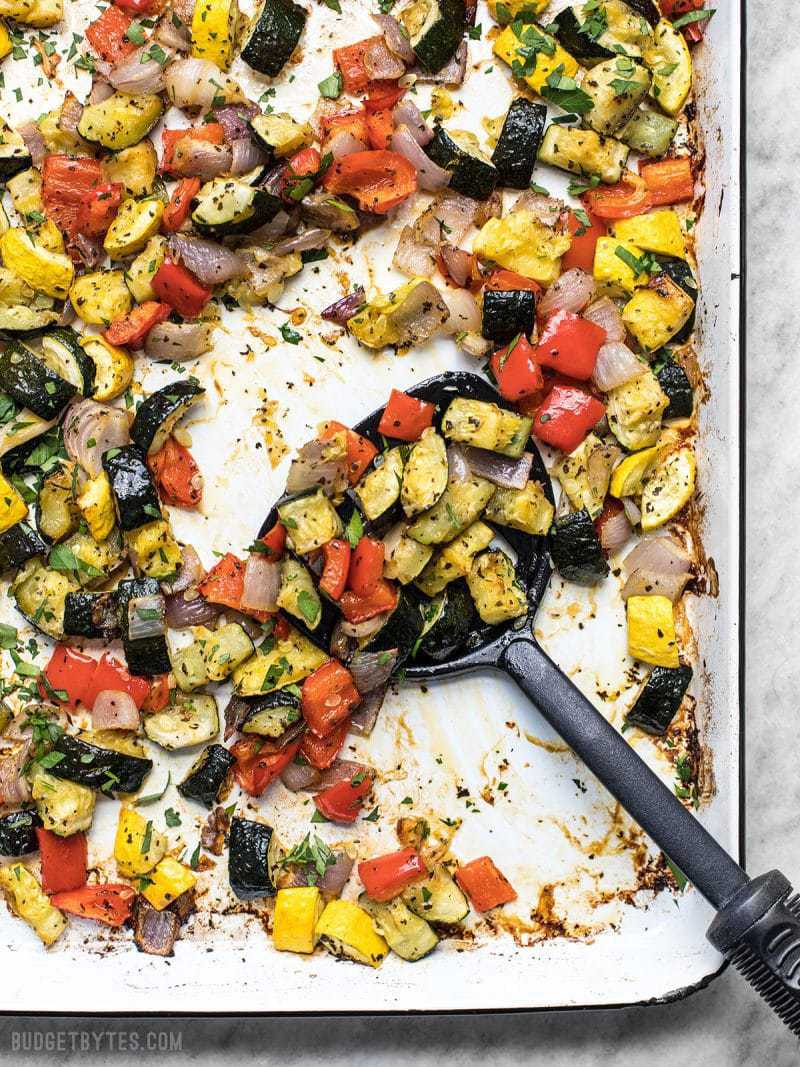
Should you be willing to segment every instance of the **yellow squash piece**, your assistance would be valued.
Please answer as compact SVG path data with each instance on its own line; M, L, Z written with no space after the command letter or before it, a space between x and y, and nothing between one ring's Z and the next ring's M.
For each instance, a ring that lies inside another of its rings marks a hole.
M301 953L312 953L317 942L317 925L325 907L319 888L315 886L279 889L276 897L273 921L273 944L277 950Z
M40 133L44 141L48 154L65 154L78 157L94 155L94 147L90 145L75 133L61 128L59 124L64 105L61 106L47 113L40 118L37 123ZM68 92L64 103L69 99L76 100L73 94Z
M125 276L128 287L135 301L141 303L152 300L157 300L157 296L152 286L152 280L165 260L167 251L167 239L159 234L149 240L144 248L136 257L129 266Z
M658 440L661 429L661 419L669 401L652 370L646 368L638 377L609 391L607 395L607 416L611 430L624 448L634 451L654 445Z
M108 477L104 471L96 477L88 480L76 501L78 507L82 514L92 536L97 541L103 541L109 536L115 525L115 510Z
M596 518L602 510L610 479L614 460L619 450L610 447L591 432L575 450L561 459L552 472L560 483L575 510L586 509L592 519Z
M675 668L679 666L679 659L672 601L667 597L659 595L647 596L647 595L628 597L627 604L628 650L631 657L656 666Z
M571 238L566 234L558 234L540 222L534 213L526 210L513 211L501 219L490 218L473 240L473 250L480 258L492 261L503 267L517 272L546 286L552 284L560 274L560 258L570 248Z
M0 60L1 60L11 53L13 47L10 35L6 25L0 20Z
M138 143L106 157L102 162L103 177L106 182L117 182L124 184L126 196L143 197L152 192L158 166L158 157L152 141L146 138Z
M148 242L158 231L164 210L164 203L155 197L139 201L132 198L123 202L104 239L104 249L112 259L122 259L140 252Z
M612 475L609 490L611 495L619 499L638 495L642 490L644 480L657 460L660 452L658 445L634 453L626 458L617 466Z
M35 763L29 774L31 781L31 794L44 827L61 837L69 837L78 832L88 830L91 826L96 800L96 792L88 787L63 779L57 778Z
M634 292L636 287L647 284L650 275L643 271L636 273L630 264L629 257L639 261L643 255L643 250L630 242L611 236L602 236L597 240L593 265L593 276L598 285L605 287L613 295L629 294Z
M187 867L168 855L160 861L147 877L150 883L142 890L142 894L156 910L163 910L171 903L184 893L193 888L197 880L193 872Z
M668 114L674 117L680 112L690 92L692 83L692 61L688 46L681 32L675 29L669 21L661 18L653 32L652 44L644 50L643 59L654 75L650 92L660 107Z
M61 299L67 296L74 277L74 268L70 258L63 254L49 251L35 243L23 228L11 228L0 237L0 254L5 265L37 291Z
M27 0L4 0L0 14L6 14L5 7L22 9L27 8L23 16L10 15L16 20L38 29L44 29L55 25L63 18L63 0L35 0L29 5Z
M414 317L409 317L408 307L416 301L415 290L421 285L430 290L430 305L439 313L441 323L445 322L449 316L448 308L428 279L418 277L411 280L395 291L387 294L379 294L348 322L348 328L351 334L367 347L376 349L391 345L401 346L405 349L427 339L428 334L424 337L415 337L409 326Z
M493 47L494 54L511 66L516 62L525 65L531 50L526 39L534 33L538 40L545 38L552 50L552 54L536 49L533 70L523 78L526 84L537 93L545 86L548 77L559 67L564 66L562 75L573 79L580 69L578 62L558 44L556 40L537 26L530 24L523 24L518 38L512 26L506 27L495 40Z
M223 70L227 70L233 57L239 11L236 0L197 0L194 7L191 29L191 55L197 58L210 60Z
M119 813L119 817L114 846L114 855L120 874L127 878L133 878L147 874L164 858L168 844L166 836L154 828L152 820L148 820L133 808L121 807Z
M160 96L153 94L132 95L116 92L102 102L84 107L78 126L78 133L88 141L98 143L104 147L116 151L135 145L145 137L161 117L163 106Z
M645 351L653 352L664 346L687 322L694 307L694 300L665 273L652 278L648 286L637 290L625 306L622 313L623 322Z
M466 580L478 614L484 622L493 625L525 615L528 609L527 601L524 589L517 583L514 565L510 558L501 549L481 553L475 557Z
M696 478L696 461L693 449L686 446L668 454L659 462L645 483L642 492L641 507L642 517L641 524L644 531L652 530L662 525L677 514L688 502L694 493Z
M18 491L0 473L0 533L4 532L21 520L25 518L28 513L28 507Z
M317 936L327 949L335 955L340 956L377 968L388 953L388 945L382 936L377 933L372 918L360 907L351 901L337 899L329 902L322 914L317 925Z
M0 868L0 888L5 894L11 908L15 914L29 924L43 943L48 946L56 942L66 928L67 923L62 913L51 904L34 875L21 863L17 862Z
M612 236L631 243L643 250L662 255L686 259L686 247L678 215L673 208L665 208L615 222L611 229Z
M326 654L291 626L289 634L286 638L276 640L270 651L265 651L263 644L252 657L234 671L232 678L236 693L243 696L257 696L301 681L329 660Z
M124 534L128 550L135 553L137 570L145 576L162 580L175 573L181 565L182 557L180 547L173 534L169 523L164 519L157 519Z
M542 485L534 480L530 480L523 489L515 489L498 487L486 507L485 516L489 521L496 522L535 536L543 536L549 531L554 515L554 507L547 498Z
M45 222L38 226L35 232L35 240L36 244L52 252L63 253L66 251L62 233L51 219L46 219Z
M81 345L94 364L95 368L95 377L92 398L99 402L107 402L123 394L133 380L134 360L125 349L112 345L101 336L85 334L81 339Z
M89 272L81 276L74 282L69 292L70 300L78 316L88 324L107 326L113 321L127 315L132 306L132 298L125 281L124 272L119 270Z
M42 180L40 172L34 168L29 168L18 173L8 180L7 187L15 210L24 217L36 212L44 213L44 206L42 196Z

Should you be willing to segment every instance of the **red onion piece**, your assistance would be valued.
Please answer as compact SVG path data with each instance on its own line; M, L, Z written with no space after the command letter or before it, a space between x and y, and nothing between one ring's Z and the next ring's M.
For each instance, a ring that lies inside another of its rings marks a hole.
M164 70L166 65L145 56L151 46L147 44L142 46L113 66L108 75L108 80L117 91L132 95L158 93L164 90L165 82ZM167 59L172 59L169 53Z
M179 22L177 26L172 12L167 12L159 21L152 38L164 47L172 50L177 53L188 52L191 46L191 36L188 28Z
M302 764L292 761L284 769L281 774L281 779L286 788L293 792L306 791L317 788L321 777L321 772L309 764Z
M275 255L282 256L294 253L325 248L331 236L331 230L322 228L309 228L301 234L286 238L276 244L271 250Z
M479 332L481 327L481 313L475 298L468 289L448 288L442 292L442 296L448 308L450 315L443 332L450 335L460 334L466 332Z
M278 609L277 598L280 590L281 574L281 563L269 559L262 553L255 552L249 554L245 567L241 604L244 611L274 612Z
M66 133L73 135L77 133L77 128L83 113L83 106L73 93L67 92L64 99L59 117L58 124L59 129Z
M178 324L166 321L154 326L147 335L144 348L145 354L154 359L178 362L197 358L211 349L211 338L215 327L213 323L203 322Z
M454 86L460 86L464 81L468 56L467 41L462 41L453 57L442 69L435 73L431 73L423 69L415 71L418 83L440 84Z
M91 712L93 729L100 729L137 730L140 724L139 711L135 702L129 693L123 691L103 690L97 693Z
M419 145L423 146L429 143L433 136L433 132L426 122L421 112L414 102L406 97L399 101L393 109L393 119L395 127L406 126Z
M243 698L233 693L224 710L224 731L223 738L226 742L234 734L240 730L247 716L250 709L250 703Z
M355 862L344 852L340 851L332 853L335 857L335 863L328 866L323 876L318 877L313 867L305 865L299 865L295 867L291 885L295 887L302 887L312 884L317 886L324 892L338 897L348 880ZM314 876L309 883L309 874Z
M85 267L92 269L104 260L106 254L102 242L102 238L90 238L80 233L76 233L70 236L70 245L77 253Z
M395 649L383 652L368 652L362 651L356 652L348 666L356 687L360 694L364 694L385 686L388 681L397 662L398 650Z
M334 160L338 160L348 155L366 150L366 145L348 131L339 129L333 132L324 142L324 149L326 153L330 153Z
M428 245L420 242L415 233L415 226L404 226L401 232L399 241L392 260L392 266L410 278L419 277L432 277L436 267L436 261L433 249Z
M224 128L226 142L231 143L237 140L251 137L249 124L249 120L261 113L257 104L248 102L243 104L230 105L214 108L212 113L214 121L220 123Z
M371 16L381 30L388 48L406 64L410 65L415 62L415 55L410 45L408 37L398 20L389 15L375 13Z
M75 309L68 298L64 303L61 311L55 325L61 327L67 326L74 322L76 316Z
M173 234L168 241L170 255L178 260L204 285L212 287L234 278L244 276L247 270L247 265L244 257L218 242L197 237L181 234Z
M593 302L583 313L583 317L604 329L606 333L606 342L621 342L625 340L626 330L618 308L610 298L603 297Z
M0 752L0 804L14 804L26 802L30 797L30 789L28 783L23 774L23 769L28 759L30 740L26 739L23 743L13 748Z
M632 534L632 529L624 509L621 510L607 519L602 525L599 537L601 546L607 554L614 555L626 544Z
M544 317L548 317L556 312L561 310L574 313L578 312L589 303L595 293L595 283L592 277L578 268L573 268L563 273L548 289L537 305L537 313Z
M210 60L193 58L179 59L170 64L165 73L167 95L172 103L183 109L209 109L215 104L243 102L245 98L238 83Z
M364 54L362 61L366 73L371 80L394 80L403 76L406 71L405 65L395 53L390 50L383 38L377 38L369 45Z
M251 616L224 606L223 611L227 621L236 622L242 627L250 638L254 641L264 636L264 630L261 623Z
M133 938L138 949L146 954L163 957L171 957L174 953L174 945L180 929L180 919L176 913L167 909L160 911L154 908L141 896L136 896L133 918Z
M317 788L324 790L341 781L348 781L358 774L362 774L372 776L374 773L372 768L367 765L358 762L345 760L339 760L330 767L321 772Z
M403 125L394 130L391 141L391 150L398 153L411 162L417 171L418 183L420 189L427 191L436 191L446 188L450 183L452 176L450 172L439 166L430 159L407 126Z
M206 572L195 549L190 545L181 545L182 564L177 576L171 582L161 581L161 589L166 594L173 594L186 591L190 587L199 585L205 577Z
M121 448L130 443L128 416L123 410L98 403L90 399L81 399L72 402L68 408L64 420L64 445L69 457L79 464L91 478L97 477L102 471L102 455L113 447Z
M188 599L184 593L169 594L165 599L166 615L167 624L174 629L184 629L193 626L205 625L215 620L221 613L223 608L206 600L200 595Z
M370 736L386 696L388 686L384 685L365 694L363 700L357 707L351 717L350 729L352 733L362 736Z
M464 450L465 458L470 471L479 477L484 478L503 488L524 489L529 479L533 458L532 453L526 452L517 460L483 449L467 446Z
M313 439L302 446L293 460L287 478L286 488L289 493L298 493L320 485L328 496L335 496L345 491L348 483L346 456L332 459L329 456L330 443L317 439Z
M231 172L234 176L243 175L266 162L266 157L263 151L248 137L243 137L230 142L232 155Z
M232 161L232 149L228 144L218 145L190 136L182 137L175 145L170 167L172 174L179 177L197 177L207 182L221 174L230 172Z
M641 511L631 497L626 497L622 499L623 508L632 527L638 525L641 521Z
M47 150L44 139L37 125L32 122L28 122L23 125L17 131L22 138L31 157L32 164L35 168L41 169Z
M114 88L110 84L105 77L96 72L93 76L91 89L87 103L91 105L100 103L112 96L114 92Z
M464 250L444 243L440 248L440 252L449 276L456 285L463 287L468 285L472 274L472 255Z
M165 606L163 594L159 594L134 597L128 602L127 615L128 633L130 640L135 641L161 636L165 633Z
M661 595L669 597L673 602L677 600L691 576L691 558L681 544L668 534L641 541L625 558L622 566L627 579L621 593L623 599L637 595Z
M321 317L325 320L344 326L358 312L365 302L365 291L360 287L356 287L353 292L331 304L321 312Z
M592 373L592 379L599 389L606 392L639 376L645 371L646 367L626 345L620 342L607 342L599 349L594 369Z
M448 472L448 481L459 483L463 482L470 476L470 467L466 457L466 451L464 447L458 443L448 444L447 450Z

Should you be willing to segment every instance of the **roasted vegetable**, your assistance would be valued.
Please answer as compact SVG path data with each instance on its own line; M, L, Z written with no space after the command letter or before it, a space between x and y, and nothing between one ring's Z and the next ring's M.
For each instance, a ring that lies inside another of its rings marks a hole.
M269 649L262 644L253 656L234 671L233 676L234 689L240 696L258 696L282 687L300 682L328 660L329 656L291 626L289 634L286 638L276 640Z
M147 716L144 722L144 730L147 737L167 750L180 750L211 741L219 733L219 717L215 698L211 694L181 695L175 696L170 704L163 710Z
M116 92L101 102L85 106L78 124L78 132L85 140L98 143L105 148L117 151L136 144L144 138L160 119L163 108L160 96L153 94L132 95Z
M335 955L374 967L378 967L387 954L389 947L383 937L377 933L370 915L362 908L351 901L337 899L329 902L322 914L317 925L317 935L322 944Z
M429 954L438 945L438 938L428 923L410 910L400 897L384 902L378 902L370 899L366 893L359 895L359 904L372 918L378 931L386 940L392 951L403 959L412 962L420 959Z
M634 726L650 734L665 734L679 709L692 678L692 668L686 664L674 668L655 666L633 705L627 713L625 721L627 725Z
M273 945L277 950L301 953L312 953L317 941L317 925L325 906L320 890L317 886L281 888L276 897L272 931L273 935Z
M594 131L552 124L546 130L539 154L539 160L572 173L597 176L603 183L614 184L620 181L629 150L627 145L611 137L605 137Z
M663 419L684 418L689 418L692 414L694 406L694 398L693 389L685 370L679 363L668 360L657 373L657 377L662 390L669 399L669 404L663 415Z
M133 808L120 807L114 846L114 856L120 874L128 878L135 878L147 874L165 856L168 845L167 837L155 828L152 820L147 819Z
M227 70L233 58L239 12L236 0L198 0L194 8L191 26L191 54L198 58L210 60L223 70Z
M105 236L103 244L105 250L112 259L122 259L141 251L147 243L158 231L164 210L164 203L156 197L151 197L141 200L129 199L124 201Z
M692 77L692 64L690 52L682 34L667 19L661 19L654 30L652 40L645 48L643 54L644 61L653 73L651 93L660 107L671 116L676 116L684 105L691 89Z
M172 382L153 393L142 402L137 409L131 431L131 439L150 456L161 449L179 421L184 417L190 407L200 399L205 391L195 378L186 378Z
M499 185L526 190L530 184L544 130L547 112L545 105L533 102L523 96L514 99L509 109L491 159L497 171L497 180Z
M480 258L494 262L500 266L519 273L546 286L551 285L560 274L560 257L570 248L571 238L565 234L559 234L542 223L531 210L512 210L503 218L489 218L473 241L473 250Z
M45 828L62 837L68 837L80 831L88 830L91 826L96 797L94 790L78 783L57 777L45 770L38 764L34 764L30 772L32 797L36 804L37 811Z
M77 393L76 387L53 370L43 360L36 357L32 351L17 341L8 342L0 357L0 388L15 400L20 406L25 407L43 419L48 420L56 417Z
M307 12L291 0L263 0L242 36L241 59L259 73L274 77L282 70L298 43L307 17Z
M0 856L11 857L17 857L38 851L38 843L35 831L37 826L41 826L41 820L35 810L25 809L0 815Z
M76 279L69 292L70 301L79 317L86 323L108 327L112 321L122 318L131 310L132 302L131 295L125 282L124 272L117 270L86 273Z
M189 868L171 857L165 856L147 876L145 889L141 893L156 910L163 910L184 894L192 890L196 882L196 877Z
M551 530L550 539L550 551L554 565L562 577L583 585L593 585L605 578L609 571L594 525L587 511L583 509L558 519Z
M427 154L437 165L451 173L449 188L464 195L480 200L485 200L491 195L497 180L496 168L483 152L475 134L467 131L447 131L438 123L435 128L434 137L426 147Z
M499 346L506 345L520 335L527 337L532 333L535 323L535 296L532 290L523 289L513 290L492 290L488 289L484 291L481 335Z
M133 530L161 517L159 497L146 463L145 451L134 444L118 448L114 448L104 453L102 460L104 469L109 479L120 527L124 531Z
M287 531L287 539L296 553L304 555L320 547L333 538L341 536L342 530L342 522L333 506L321 488L314 492L289 499L278 505L280 521Z
M518 583L514 564L508 555L500 549L480 553L473 561L471 569L466 580L478 614L483 621L492 625L525 615L529 609L524 588Z
M622 314L623 322L645 351L653 352L662 347L679 332L694 311L694 300L666 274L662 273L653 278L646 287L638 289L625 306Z
M103 748L75 736L66 733L61 735L54 745L54 750L61 758L50 768L55 777L94 789L99 789L107 793L132 793L137 791L153 767L152 760L115 749Z
M231 888L239 899L248 900L275 895L276 889L274 878L276 864L280 856L280 848L272 828L264 823L235 816L231 821L229 844L229 879Z
M136 675L154 676L170 671L170 662L166 642L160 587L155 579L147 577L136 579L126 579L119 582L117 588L119 619L124 651L129 670ZM135 635L143 622L155 624L148 627L149 632L141 636ZM159 613L155 618L153 612Z
M656 443L660 432L662 415L669 402L652 371L645 369L643 373L630 381L609 391L607 395L607 415L610 428L623 447L633 450L645 448Z
M567 51L549 34L537 26L522 25L518 36L516 27L512 25L505 28L494 41L492 52L514 69L514 63L517 70L525 71L523 77L528 86L539 94L547 83L547 79L560 68L562 76L574 78L580 67L575 58ZM532 58L532 65L528 62Z
M48 946L54 943L66 929L66 921L60 911L52 905L33 874L20 862L11 865L0 867L0 887L5 894L11 908L16 914L30 925L43 943Z
M223 745L213 744L208 746L191 767L184 778L177 786L178 792L187 799L194 800L202 804L210 810L217 801L230 769L235 762L235 758Z
M449 404L442 422L442 429L445 436L453 440L516 458L521 456L529 439L532 419L522 416L491 403L458 397Z
M668 597L659 595L630 596L627 601L628 651L632 657L660 667L677 668L679 664L679 658L672 601Z
M693 449L687 445L669 453L661 459L648 475L642 489L641 507L642 517L641 522L643 531L649 531L662 525L677 514L694 495L696 474L696 461Z
M408 35L409 43L420 65L426 70L434 73L446 66L456 53L464 34L466 15L464 0L414 0L409 4L405 5L399 15L399 21Z

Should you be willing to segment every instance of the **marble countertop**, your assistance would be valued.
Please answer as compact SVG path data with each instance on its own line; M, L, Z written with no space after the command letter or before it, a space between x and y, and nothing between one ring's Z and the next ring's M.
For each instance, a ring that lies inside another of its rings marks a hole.
M800 363L796 343L800 332L800 264L796 226L796 175L800 154L800 114L790 108L781 110L780 141L776 141L772 101L793 90L797 62L793 36L786 33L785 7L763 0L751 0L748 6L749 56L747 107L747 329L748 341L747 406L747 620L746 757L748 869L756 873L778 866L800 887L800 780L797 769L800 674L800 603L795 582L787 581L795 538L786 536L800 524L800 475L790 434L780 423L787 396L800 394ZM83 1024L78 1020L0 1020L0 1060L29 1063L94 1059L126 1065L150 1056L140 1050L111 1052L107 1041L93 1056L91 1033L118 1029L122 1033L171 1030L183 1048L157 1057L172 1063L291 1063L336 1065L355 1062L435 1064L445 1058L454 1067L483 1063L487 1056L506 1064L547 1060L548 1067L700 1062L707 1067L787 1067L798 1062L798 1045L746 985L730 969L708 987L685 1001L665 1006L607 1011L504 1016L418 1017L413 1019L197 1020L167 1024ZM90 1035L88 1048L72 1042L53 1044L56 1033L80 1030ZM42 1051L19 1048L21 1030L32 1031ZM769 53L770 65L755 62Z

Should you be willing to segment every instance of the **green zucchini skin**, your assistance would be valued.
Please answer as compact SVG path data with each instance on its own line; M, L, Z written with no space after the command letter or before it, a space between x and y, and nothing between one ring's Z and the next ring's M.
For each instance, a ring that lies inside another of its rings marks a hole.
M430 73L436 73L444 68L453 58L463 38L467 21L466 5L463 0L438 0L439 17L436 22L412 47L420 66Z
M248 701L248 709L240 728L241 732L264 736L264 730L252 728L261 720L274 720L276 728L283 727L273 736L278 737L301 719L301 710L300 699L293 693L284 688L272 692L256 699Z
M65 599L65 607L63 629L64 635L110 640L120 636L118 597L116 591L102 592L83 591L68 593Z
M10 812L0 816L0 856L11 857L18 857L36 852L39 848L36 832L36 827L41 827L42 823L38 813L33 809Z
M657 374L658 381L663 391L669 398L669 404L663 415L663 419L680 418L687 418L691 416L694 406L694 396L692 387L684 369L678 362L668 361Z
M210 810L215 804L230 769L236 761L234 756L224 746L217 744L210 744L189 770L186 776L177 787L179 793L187 799L196 801Z
M137 445L132 444L106 452L102 459L103 467L108 476L116 505L120 528L124 531L130 531L161 517L160 501L146 462L145 452Z
M450 189L477 200L486 200L494 190L497 180L497 171L492 163L474 156L459 146L448 134L438 122L435 127L433 138L425 148L425 152L434 163L451 173Z
M0 183L4 184L20 172L32 167L32 158L22 137L15 131L6 126L4 122L0 121L0 137L3 141L0 145Z
M78 392L75 386L62 378L19 342L10 341L0 356L0 388L21 406L27 408L41 419L55 419Z
M410 655L423 630L423 620L418 601L407 588L403 588L400 592L397 606L381 628L369 641L363 651L373 652L397 650L398 655L396 667L400 666Z
M656 735L664 734L670 725L681 704L692 678L692 668L686 664L676 668L654 667L646 684L626 716L626 724L637 727L645 732Z
M567 52L584 65L592 65L615 57L616 53L601 44L588 33L580 31L581 23L575 11L575 6L565 8L559 12L547 27L548 32L554 35Z
M290 0L264 0L252 21L240 54L243 61L254 70L271 77L277 76L291 56L301 37L307 17L307 11Z
M500 345L509 344L514 337L523 336L528 337L534 329L535 321L535 293L530 290L484 290L481 333L483 337Z
M651 27L655 27L660 19L661 15L657 6L653 0L625 0L625 2L630 9L643 18Z
M269 849L274 830L266 824L234 816L231 822L229 841L229 882L234 893L240 900L250 900L262 897L275 895L276 887L272 879L269 867Z
M19 522L0 535L0 572L20 568L30 559L38 555L45 555L49 550L49 546L36 531L25 522Z
M171 667L165 635L154 635L153 637L131 640L128 635L128 606L130 601L139 597L159 595L161 591L158 580L152 578L126 579L119 582L116 590L119 614L119 626L122 638L123 647L129 671L134 675L153 676L169 672Z
M94 363L80 344L79 336L74 330L68 327L62 327L47 331L42 340L43 348L48 348L57 353L60 348L64 354L60 357L72 365L73 375L76 380L72 382L83 396L90 396L94 390L96 368Z
M609 574L609 567L603 554L599 539L588 511L584 508L577 512L567 515L556 521L550 535L550 552L554 565L562 577L582 585L591 586L604 579Z
M475 608L465 580L459 579L447 586L443 594L444 602L442 609L437 619L423 638L420 648L422 655L434 661L446 660L458 650L467 639L475 623Z
M54 776L109 793L132 793L138 790L153 767L152 760L100 747L68 734L63 734L54 745L54 751L64 757L49 769Z
M547 110L545 105L533 102L524 97L518 97L512 102L503 125L497 144L492 155L492 161L497 171L499 185L519 189L527 189L530 185L546 122Z
M248 233L271 221L283 207L281 199L262 188L249 188L248 194L250 213L241 215L237 218L235 214L227 219L222 218L212 223L203 217L203 208L209 194L204 196L202 188L199 195L192 200L192 221L197 231L202 235L217 238ZM248 185L240 179L214 179L214 181L231 184Z
M161 388L146 398L138 408L131 429L131 440L145 452L151 454L157 452L164 443L174 425L199 398L204 394L205 390L196 379L188 378L175 381Z

